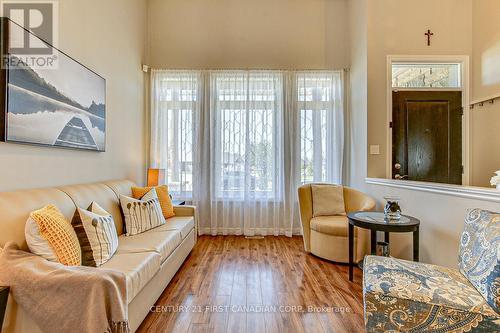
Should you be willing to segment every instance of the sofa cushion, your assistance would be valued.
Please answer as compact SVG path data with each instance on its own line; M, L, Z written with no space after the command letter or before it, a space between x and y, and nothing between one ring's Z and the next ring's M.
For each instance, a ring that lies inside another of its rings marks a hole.
M331 235L339 236L348 237L348 218L345 216L319 216L317 217L313 217L310 221L310 228L315 231L326 234Z
M465 220L465 224L461 239L459 259L459 269L497 312L500 313L500 214L498 214L478 209L474 209L469 211Z
M482 296L458 270L432 265L408 261L388 257L366 256L364 262L363 290L365 305L365 320L367 332L403 331L408 332L448 331L443 328L455 327L457 331L468 331L472 328L480 328L484 331L494 331L500 329L499 322L500 318L488 304Z
M63 214L67 220L71 220L75 210L75 205L71 198L63 192L54 188L44 189L26 190L11 192L0 192L0 219L1 223L0 242L0 247L4 247L7 242L14 241L22 250L29 251L25 238L25 224L31 212L49 204L55 205Z
M130 303L134 298L153 277L159 270L161 265L161 256L155 252L138 252L134 253L117 253L108 261L99 267L114 270L124 273L126 277L127 295L127 303Z
M167 223L151 230L152 232L161 231L174 231L176 230L180 232L182 239L185 239L194 227L194 216L180 216L167 219Z
M106 185L102 183L95 183L91 184L85 184L65 186L58 188L68 195L77 207L85 208L90 206L92 202L96 202L101 207L113 216L113 218L118 235L123 234L123 220L118 198L116 194Z
M168 231L169 230L160 231L155 228L146 232L131 236L119 236L119 245L117 253L155 252L160 255L162 264L182 241L180 232L176 230Z

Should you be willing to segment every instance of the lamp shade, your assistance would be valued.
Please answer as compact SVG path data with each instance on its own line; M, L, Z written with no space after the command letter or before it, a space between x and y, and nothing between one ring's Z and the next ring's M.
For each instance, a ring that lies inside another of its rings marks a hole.
M163 185L165 181L165 169L156 169L150 168L149 170L148 168L147 186L154 186Z

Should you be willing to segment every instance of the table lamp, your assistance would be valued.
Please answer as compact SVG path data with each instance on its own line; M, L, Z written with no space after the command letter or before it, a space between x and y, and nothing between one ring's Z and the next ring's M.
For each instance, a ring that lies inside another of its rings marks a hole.
M156 186L165 184L165 169L159 169L149 168L148 171L147 182L147 186Z

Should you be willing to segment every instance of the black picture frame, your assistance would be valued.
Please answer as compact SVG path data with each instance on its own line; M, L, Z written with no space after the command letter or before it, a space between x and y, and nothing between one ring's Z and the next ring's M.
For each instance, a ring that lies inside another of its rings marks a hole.
M6 114L7 112L6 107L7 85L7 71L4 65L0 63L0 141L6 142ZM4 57L8 52L8 22L6 18L0 17L0 53L1 61L3 62Z

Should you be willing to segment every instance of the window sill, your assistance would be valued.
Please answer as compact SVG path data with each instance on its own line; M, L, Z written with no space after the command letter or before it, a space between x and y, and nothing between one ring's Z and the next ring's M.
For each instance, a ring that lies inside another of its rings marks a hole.
M500 202L500 191L492 188L483 188L479 187L455 185L423 182L377 178L366 178L365 180L366 184L392 187L441 194L472 199L496 202Z

